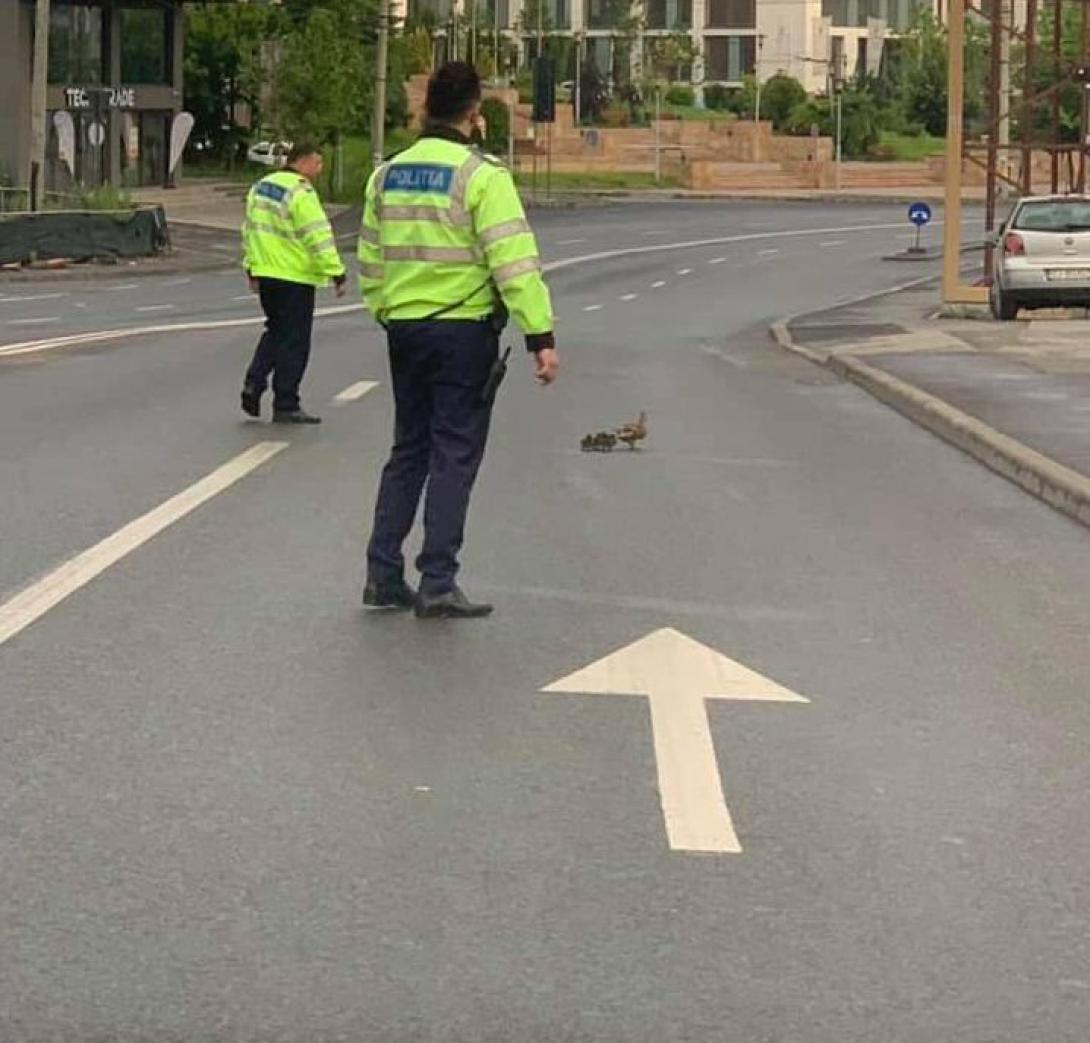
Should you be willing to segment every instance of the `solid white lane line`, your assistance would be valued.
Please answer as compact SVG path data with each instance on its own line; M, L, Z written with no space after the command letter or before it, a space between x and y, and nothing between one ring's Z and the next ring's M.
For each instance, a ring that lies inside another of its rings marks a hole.
M184 490L73 558L59 566L0 606L0 646L134 550L257 468L288 446L288 442L262 442L248 449Z
M700 248L747 242L810 237L823 235L868 233L903 228L903 224L899 222L863 225L787 230L771 232L749 233L595 252L552 261L542 266L544 272L548 273L600 261L632 256ZM239 319L170 324L86 332L63 337L0 346L0 358L64 347L162 333L189 332L261 324L266 320L259 316ZM315 313L316 318L366 310L362 303L318 309ZM932 227L942 227L943 221L934 221Z
M14 326L25 325L46 324L60 321L60 317L39 317L35 318L29 318L14 320L9 320L7 324Z
M43 294L39 294L20 296L8 296L0 297L0 303L18 303L57 299L68 296L68 293L47 293Z
M145 336L153 334L201 331L260 325L265 322L264 316L254 316L237 319L189 322L152 326L128 327L99 331L79 333L48 339L24 342L0 346L0 358L15 356L58 348ZM353 304L316 309L315 318L336 316L366 310L362 304Z
M163 304L159 305L138 306L135 310L142 313L175 310L177 306L173 304Z
M360 381L351 385L340 392L333 399L334 403L345 403L355 401L359 399L379 385L374 381Z
M656 289L664 287L666 284L666 280L659 280L651 284L652 288Z
M637 299L638 294L634 293L628 293L620 297L620 300L626 302L631 301Z

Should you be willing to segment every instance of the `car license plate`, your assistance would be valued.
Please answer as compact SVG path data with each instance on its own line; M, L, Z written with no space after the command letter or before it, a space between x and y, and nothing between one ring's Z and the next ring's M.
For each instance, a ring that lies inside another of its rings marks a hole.
M1046 275L1048 280L1057 282L1066 281L1090 281L1090 268L1071 268L1067 269L1048 269Z

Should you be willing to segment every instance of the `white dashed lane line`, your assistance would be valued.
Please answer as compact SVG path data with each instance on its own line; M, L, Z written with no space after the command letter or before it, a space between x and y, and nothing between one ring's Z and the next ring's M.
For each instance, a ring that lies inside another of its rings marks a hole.
M8 296L0 297L0 303L18 303L42 301L62 298L69 295L65 293L48 293L22 296Z
M342 404L355 401L359 399L378 386L377 382L371 381L359 381L346 388L335 396L333 400L334 404Z
M583 310L585 312L595 312L601 310L603 306L600 304L593 304L584 307Z
M765 249L759 251L759 256L763 256L766 257L776 255L780 253L779 249L773 248Z
M159 305L138 306L135 310L142 313L175 310L177 306L173 304L163 304Z
M708 261L708 265L719 265L725 263L726 259L725 257L716 257Z
M137 284L123 284L121 285L111 286L103 288L108 292L117 292L134 290L138 288Z
M585 238L576 238L574 239L568 239L559 241L555 244L558 246L567 246L581 244L587 241Z
M818 243L820 248L826 248L837 247L846 245L846 241L842 240L831 240Z
M692 269L690 268L678 269L677 274L679 276L685 276L692 273Z
M256 299L256 295L252 294L244 294L230 298L233 302L248 301L246 300Z
M60 321L59 317L39 317L35 318L30 318L15 320L9 320L8 325L17 326L22 326L51 323Z
M634 293L629 293L621 296L619 300L627 302L637 299L638 294Z
M651 284L653 289L657 289L666 286L666 280L659 280Z

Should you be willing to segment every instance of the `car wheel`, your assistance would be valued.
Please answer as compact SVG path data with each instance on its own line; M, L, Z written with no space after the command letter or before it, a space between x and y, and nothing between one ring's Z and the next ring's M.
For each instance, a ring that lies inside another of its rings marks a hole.
M997 321L1012 321L1016 319L1019 309L1018 301L1010 295L1003 292L997 283L993 282L990 292L990 303L993 316Z

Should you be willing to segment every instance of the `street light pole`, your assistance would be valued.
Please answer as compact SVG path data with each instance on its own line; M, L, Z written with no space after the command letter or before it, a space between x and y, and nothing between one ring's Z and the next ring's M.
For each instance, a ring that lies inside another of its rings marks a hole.
M377 168L382 163L384 155L384 132L386 101L388 44L390 11L390 0L380 0L379 11L379 22L376 55L375 90L374 107L372 123L372 154L373 166Z
M761 82L761 60L764 36L759 34L756 39L756 51L755 70L756 92L754 122L758 124L760 120Z
M30 167L28 181L30 209L37 209L45 181L48 49L51 12L51 0L36 0L35 38L32 75Z

